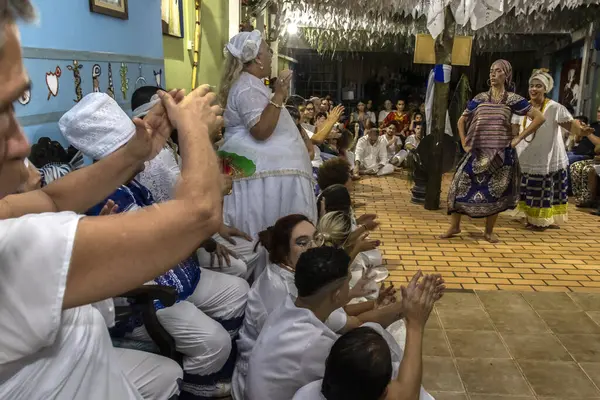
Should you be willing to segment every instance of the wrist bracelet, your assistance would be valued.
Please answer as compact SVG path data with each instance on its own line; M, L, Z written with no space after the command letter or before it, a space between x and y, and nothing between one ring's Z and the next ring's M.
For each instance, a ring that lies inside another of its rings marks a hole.
M283 108L283 105L279 105L274 102L271 99L270 104L279 109Z

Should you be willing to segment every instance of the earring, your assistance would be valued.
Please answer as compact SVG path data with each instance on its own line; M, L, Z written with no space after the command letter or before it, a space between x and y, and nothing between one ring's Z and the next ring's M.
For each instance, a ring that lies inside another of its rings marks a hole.
M491 88L491 81L489 78L486 82L489 88L490 86Z

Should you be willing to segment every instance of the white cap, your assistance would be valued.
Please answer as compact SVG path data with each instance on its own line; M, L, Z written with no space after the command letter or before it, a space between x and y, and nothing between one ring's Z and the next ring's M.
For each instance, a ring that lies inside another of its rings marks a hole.
M91 93L86 96L70 110L62 116L58 123L62 133L69 143L79 150L85 155L95 160L99 160L109 155L127 143L135 133L135 126L129 117L111 97L104 93Z

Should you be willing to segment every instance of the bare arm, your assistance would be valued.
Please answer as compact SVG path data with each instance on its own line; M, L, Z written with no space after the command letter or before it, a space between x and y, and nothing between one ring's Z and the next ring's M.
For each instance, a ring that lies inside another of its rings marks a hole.
M327 138L333 127L339 120L344 110L344 106L336 106L329 115L323 126L313 135L311 139L314 144L322 144Z
M560 126L569 132L579 137L586 137L595 145L600 144L600 138L594 135L595 131L592 127L586 125L582 125L579 120L574 119L565 123L561 123Z
M536 108L532 107L527 114L527 115L532 121L527 128L526 128L514 139L512 145L514 147L521 141L537 131L538 128L545 122L545 118L541 111Z
M263 141L268 139L273 133L278 122L283 104L289 92L289 87L292 76L291 71L286 70L281 72L275 84L275 92L270 102L263 111L260 117L259 122L250 129L250 133L256 140Z
M151 158L158 153L171 133L172 128L163 106L159 102L143 120L135 119L136 133L128 144L104 159L87 167L73 172L41 189L17 195L8 196L0 201L0 219L14 218L33 213L72 211L79 213L83 213L107 197L119 186L137 174L143 165L144 160ZM153 135L154 141L148 139L149 135Z
M63 305L64 309L90 303L114 296L136 287L165 272L194 252L201 243L217 231L221 223L221 181L216 156L208 135L222 122L220 107L216 106L216 97L207 86L202 86L190 94L180 105L176 105L170 97L161 93L171 121L179 133L182 162L181 178L177 188L174 200L135 212L101 217L88 217L81 220L77 228Z
M313 160L315 155L314 148L314 146L311 140L302 126L299 126L299 128L300 134L307 149L309 156L310 160Z
M407 323L406 343L403 356L398 373L398 378L390 383L386 400L417 400L419 399L423 368L422 363L422 353L423 331L420 327Z

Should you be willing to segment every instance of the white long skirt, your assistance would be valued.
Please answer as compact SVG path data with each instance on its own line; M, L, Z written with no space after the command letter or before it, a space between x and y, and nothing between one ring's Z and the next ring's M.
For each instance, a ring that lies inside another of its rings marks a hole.
M224 201L224 220L226 224L233 226L249 234L253 239L257 239L258 233L275 224L278 219L291 214L301 214L306 216L315 224L317 219L316 199L314 193L314 186L312 180L304 176L298 175L284 175L282 176L271 176L253 179L244 179L233 182L233 190L231 195L225 196Z

